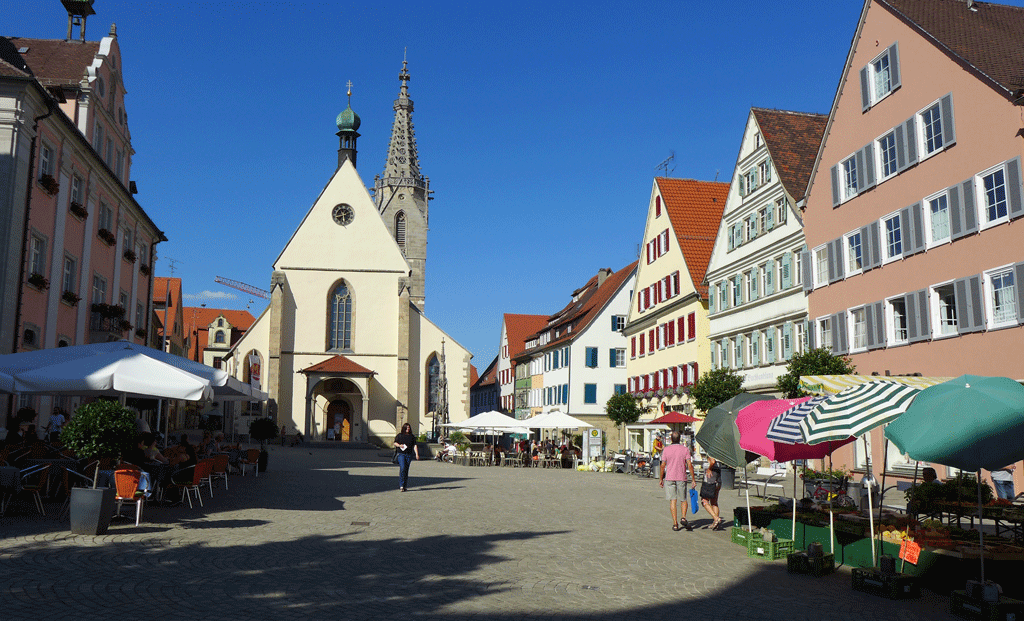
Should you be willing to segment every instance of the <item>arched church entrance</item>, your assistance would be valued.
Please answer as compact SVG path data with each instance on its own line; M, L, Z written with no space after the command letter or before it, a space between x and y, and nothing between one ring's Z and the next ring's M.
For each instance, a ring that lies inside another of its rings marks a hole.
M330 402L326 410L328 436L333 435L335 441L350 441L351 437L352 415L352 408L349 402L343 399L337 399Z

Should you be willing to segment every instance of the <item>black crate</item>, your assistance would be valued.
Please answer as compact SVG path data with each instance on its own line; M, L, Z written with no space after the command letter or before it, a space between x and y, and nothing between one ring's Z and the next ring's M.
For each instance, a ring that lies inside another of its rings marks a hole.
M835 572L834 554L825 554L820 557L810 556L805 552L797 552L787 555L787 569L789 573L808 574L819 577Z
M988 602L971 599L964 590L955 590L950 593L950 610L953 615L965 619L974 619L984 621L1019 621L1024 619L1024 602L1001 596L998 602Z
M852 573L852 585L854 590L870 593L891 599L907 599L920 597L920 589L917 577L900 574L890 576L884 575L878 570L873 568L853 568Z

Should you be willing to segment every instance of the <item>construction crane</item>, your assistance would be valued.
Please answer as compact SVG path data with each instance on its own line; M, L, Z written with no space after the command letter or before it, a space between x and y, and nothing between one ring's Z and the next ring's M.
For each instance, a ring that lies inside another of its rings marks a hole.
M264 299L270 299L270 293L267 291L251 285L238 281L216 276L214 282L231 287L257 297Z

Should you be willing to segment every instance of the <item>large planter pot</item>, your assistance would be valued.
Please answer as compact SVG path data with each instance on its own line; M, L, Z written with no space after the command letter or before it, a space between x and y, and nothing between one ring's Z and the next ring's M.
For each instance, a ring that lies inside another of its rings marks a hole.
M267 468L268 454L266 450L261 450L258 460L258 472L265 472Z
M70 522L72 534L93 535L101 535L107 532L115 507L115 490L111 488L73 488L71 492L70 509Z

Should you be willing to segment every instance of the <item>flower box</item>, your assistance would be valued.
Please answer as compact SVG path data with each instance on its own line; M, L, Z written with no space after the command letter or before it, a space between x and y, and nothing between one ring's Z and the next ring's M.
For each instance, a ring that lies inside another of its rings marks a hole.
M108 318L123 318L125 314L125 310L123 306L101 303L93 303L91 307L92 312L98 313L101 317Z
M53 176L48 174L44 174L40 176L39 181L40 186L51 196L55 194L59 191L59 184Z
M144 328L139 328L135 330L135 335L139 338L145 340L148 334L146 329Z
M129 321L125 319L121 319L118 325L121 331L126 332L132 330L133 326Z
M67 290L63 292L61 297L63 301L73 307L77 306L78 303L82 298L72 291Z
M88 212L82 204L72 201L70 204L69 209L72 214L78 218L82 220L86 219L88 216Z
M116 238L114 234L110 231L106 229L102 228L97 231L97 236L102 240L109 246L113 246L116 242Z
M123 253L123 258L127 261L134 264L137 260L137 255L134 251L130 249L126 249Z
M40 290L44 290L48 288L50 282L42 274L35 272L31 273L27 280L28 284Z
M149 265L147 264L141 264L139 268L140 274L141 272L144 276L148 276L151 275L151 269Z

